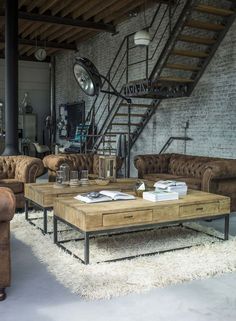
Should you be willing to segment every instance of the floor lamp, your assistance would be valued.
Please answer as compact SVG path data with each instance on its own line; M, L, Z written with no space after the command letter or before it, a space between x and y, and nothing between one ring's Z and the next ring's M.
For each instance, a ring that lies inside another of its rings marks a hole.
M123 99L127 101L128 105L128 110L129 120L128 122L130 123L130 106L132 102L131 100L120 93L116 90L109 80L106 76L100 74L95 66L89 59L82 57L77 57L73 67L74 76L78 84L85 94L91 96L98 96L100 92L109 94L114 95ZM129 125L128 141L127 168L127 172L126 174L129 178L130 174L130 124ZM102 89L102 79L108 83L112 91Z

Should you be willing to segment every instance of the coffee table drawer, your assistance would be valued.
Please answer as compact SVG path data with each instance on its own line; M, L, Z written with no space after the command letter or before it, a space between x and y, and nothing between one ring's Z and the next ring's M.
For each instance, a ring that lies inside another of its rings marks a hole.
M180 207L180 217L188 217L199 216L199 217L212 214L217 214L219 210L219 204L215 202L213 203L196 204L192 205L185 205Z
M172 205L170 206L164 206L153 209L153 221L158 222L162 222L169 221L178 220L179 216L179 206L177 205Z
M152 221L152 210L141 210L133 212L135 211L117 213L113 213L103 214L103 226L120 226L134 224L150 222Z

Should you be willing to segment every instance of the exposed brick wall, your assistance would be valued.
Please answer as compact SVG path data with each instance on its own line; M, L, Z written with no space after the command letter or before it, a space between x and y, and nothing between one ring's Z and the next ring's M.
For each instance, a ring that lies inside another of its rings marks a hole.
M185 123L189 119L189 128L186 134L194 140L186 143L186 154L224 157L229 158L236 158L236 39L236 21L229 31L193 92L190 98L184 98L172 99L163 101L134 146L132 152L132 157L136 154L159 152L161 148L170 136L183 136ZM103 33L84 43L79 46L79 55L89 57L95 64L101 73L106 73L120 43L125 35L133 31L139 30L142 22L142 17L138 17L119 25L119 34L115 36ZM73 77L72 69L74 54L60 54L57 58L57 63L56 72L57 76L56 87L56 100L57 104L75 100L82 97L85 99L87 109L93 99L87 97L82 94ZM168 152L184 153L184 144L181 142L175 142L169 147ZM130 75L131 79L136 79L143 78L143 68L134 68ZM139 55L141 49L136 51L134 48L132 59L135 59ZM147 13L149 21L152 13L151 9ZM135 176L135 171L132 167L132 172Z

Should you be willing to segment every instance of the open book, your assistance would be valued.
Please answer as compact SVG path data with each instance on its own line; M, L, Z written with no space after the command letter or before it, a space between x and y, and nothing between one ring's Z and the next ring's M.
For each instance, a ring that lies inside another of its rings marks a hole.
M93 203L110 201L115 200L132 200L136 198L132 195L118 191L107 190L103 190L99 192L91 192L83 194L80 194L74 197L74 198L87 203Z

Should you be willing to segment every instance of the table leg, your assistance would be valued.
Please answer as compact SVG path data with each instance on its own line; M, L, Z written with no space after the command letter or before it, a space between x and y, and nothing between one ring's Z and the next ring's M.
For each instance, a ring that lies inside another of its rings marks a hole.
M224 230L224 240L228 240L229 238L229 214L228 214L226 215L225 215Z
M57 225L59 224L57 224L58 222L56 217L54 215L53 217L53 235L54 243L57 244L58 242Z
M25 219L28 220L28 213L29 203L28 199L25 199Z
M47 233L47 209L43 209L43 231L46 235Z
M85 232L84 235L84 262L86 265L89 264L89 233Z

